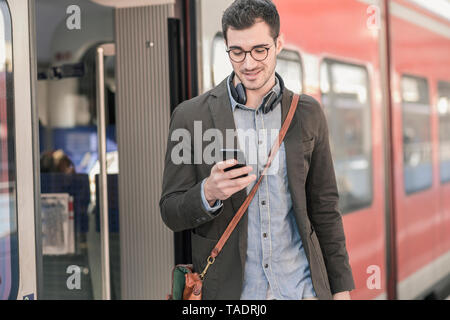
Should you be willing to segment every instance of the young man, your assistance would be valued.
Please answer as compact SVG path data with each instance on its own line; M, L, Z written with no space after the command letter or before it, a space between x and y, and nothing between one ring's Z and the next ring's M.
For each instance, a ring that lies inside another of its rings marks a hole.
M284 87L282 78L275 72L277 56L283 48L278 11L270 0L236 0L224 13L222 21L225 43L234 72L220 84L209 92L179 105L172 115L166 156L160 205L162 218L168 227L174 231L191 230L193 263L196 271L201 272L206 264L206 259L263 170L268 153L275 139L268 131L279 131L286 116L294 94ZM264 177L247 211L214 263L208 270L203 285L203 299L350 299L349 291L355 288L347 253L341 215L338 209L338 195L329 144L326 119L318 102L308 95L302 95L296 113L272 166L277 167ZM237 162L220 161L215 164L199 160L198 153L204 156L210 138L198 137L199 123L203 134L216 128L221 134L216 136L225 139L224 146L241 147L249 165L239 169L223 171ZM173 161L179 149L179 135L173 135L179 128L194 138L184 143L183 158L192 161ZM232 138L226 130L234 130ZM250 164L250 158L258 159Z

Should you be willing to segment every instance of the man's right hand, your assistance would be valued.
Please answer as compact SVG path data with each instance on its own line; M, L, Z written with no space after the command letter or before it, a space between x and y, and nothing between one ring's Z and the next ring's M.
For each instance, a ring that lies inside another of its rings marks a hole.
M245 174L249 174L253 169L251 166L247 166L225 172L224 169L234 166L238 163L234 158L226 161L219 162L212 167L210 176L206 180L204 186L204 193L206 199L211 206L218 200L225 200L232 196L235 193L247 187L252 181L256 180L256 175L254 174L244 177L236 179L232 179Z

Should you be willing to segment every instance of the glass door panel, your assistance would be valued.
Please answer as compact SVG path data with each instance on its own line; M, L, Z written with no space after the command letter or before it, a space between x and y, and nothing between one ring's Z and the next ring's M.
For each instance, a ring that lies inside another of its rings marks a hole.
M97 53L99 46L113 42L114 26L113 9L97 5L88 0L64 1L36 0L36 32L38 76L37 93L39 128L41 184L41 236L42 272L39 291L41 299L120 299L120 267L117 177L118 173L118 153L115 129L115 60L113 55L106 55L101 61L103 73L99 84ZM107 183L102 186L99 179L101 170L100 160L103 153L105 160L105 173ZM100 94L104 99L103 110L99 113ZM103 208L100 194L106 195L104 203L109 208ZM111 258L103 251L108 245ZM102 228L102 224L109 219L108 228ZM102 216L103 209L110 213ZM103 150L99 141L104 143Z

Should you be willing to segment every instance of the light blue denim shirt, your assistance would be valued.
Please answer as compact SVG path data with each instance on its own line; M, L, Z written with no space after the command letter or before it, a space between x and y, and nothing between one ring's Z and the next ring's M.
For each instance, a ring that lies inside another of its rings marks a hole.
M267 299L288 300L297 300L316 296L311 280L309 264L302 243L295 220L291 197L288 184L285 147L283 142L268 172L263 178L258 190L248 209L248 237L243 289L241 295L241 300L262 300ZM264 115L260 107L256 110L237 103L232 96L228 86L228 90L240 147L246 157L247 164L253 167L252 173L259 175L264 168L268 155L281 127L281 105L279 104L271 111ZM223 204L219 201L211 208L205 198L202 184L202 197L205 208L212 213ZM277 94L281 91L278 79L273 89ZM248 194L256 181L247 186ZM247 133L252 132L257 133L252 136Z

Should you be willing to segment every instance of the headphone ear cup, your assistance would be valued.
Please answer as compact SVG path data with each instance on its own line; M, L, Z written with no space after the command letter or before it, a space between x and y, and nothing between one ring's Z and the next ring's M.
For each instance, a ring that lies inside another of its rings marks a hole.
M275 74L279 81L280 88L280 92L278 96L274 94L271 94L267 99L264 108L263 113L267 113L274 109L282 100L283 95L285 87L284 86L284 82L280 75L276 72Z
M242 83L240 83L236 86L237 98L237 102L245 105L246 101L247 101L245 88Z
M265 113L265 114L271 111L274 107L275 101L279 99L278 98L277 96L273 91L268 98L267 96L267 100L263 102L264 103L264 108L263 113Z
M229 86L231 93L231 94L235 101L237 102L238 98L238 95L235 87L232 82L232 81L229 82Z

